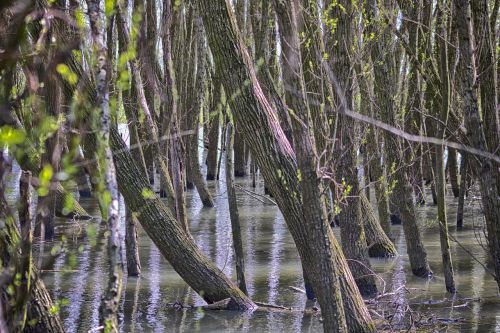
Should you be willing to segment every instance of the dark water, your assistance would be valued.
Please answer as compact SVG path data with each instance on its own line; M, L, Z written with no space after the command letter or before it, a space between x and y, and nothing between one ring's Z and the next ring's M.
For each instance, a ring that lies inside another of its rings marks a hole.
M227 311L201 311L172 308L171 304L177 302L187 305L203 305L203 300L188 287L173 270L141 229L140 234L140 252L143 274L138 278L125 278L120 313L120 328L125 332L322 332L322 325L318 317L304 314L300 311L315 304L307 301L305 295L293 292L288 286L303 287L298 255L280 212L276 206L265 204L238 190L238 202L244 243L247 284L250 296L257 301L283 305L298 310L292 313L263 313L245 314ZM442 332L500 332L500 301L493 278L466 251L472 252L478 261L485 262L486 256L480 241L485 245L480 211L477 205L467 206L466 229L462 231L451 230L451 234L461 245L451 243L458 293L454 298L445 292L440 259L439 233L435 225L436 207L427 205L419 210L424 242L435 278L428 280L414 277L410 271L401 227L394 226L393 231L400 257L386 260L372 260L373 268L379 276L380 291L390 292L406 284L407 291L388 299L408 304L428 317L447 319L460 319L461 323L442 328ZM49 252L62 248L63 250L46 269L43 278L54 299L60 302L61 314L68 332L85 332L98 328L98 311L100 298L107 281L106 249L103 228L98 219L88 222L57 219L56 240L43 246L41 250L45 259L52 257ZM211 182L210 186L217 206L211 209L203 208L196 193L190 190L187 197L191 232L199 247L227 274L235 278L230 225L225 185L222 181L219 185ZM82 199L81 203L94 217L99 215L97 203L92 199ZM449 196L448 209L450 224L454 223L457 201ZM261 183L253 190L249 180L237 180L240 185L259 193L264 193ZM18 194L16 189L9 193L9 201L15 204ZM9 181L13 184L18 176L18 167ZM466 298L481 298L467 303Z

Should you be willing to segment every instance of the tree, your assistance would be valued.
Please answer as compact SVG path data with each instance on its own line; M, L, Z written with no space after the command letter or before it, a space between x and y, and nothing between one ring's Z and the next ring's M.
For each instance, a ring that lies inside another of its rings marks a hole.
M374 326L359 294L342 253L328 224L324 221L310 225L311 221L305 218L297 174L297 166L295 154L279 124L279 120L264 95L257 80L250 58L242 42L236 26L234 15L225 0L212 1L202 0L197 2L200 9L211 49L215 59L216 69L221 75L226 93L235 97L228 100L236 122L240 124L243 135L261 171L267 185L277 202L284 216L290 231L294 239L305 269L310 275L314 290L321 290L325 295L319 299L321 307L328 309L327 297L336 297L331 293L339 293L334 288L334 267L338 267L340 273L340 283L348 330L361 332L374 331ZM325 311L323 316L330 316L334 313ZM329 322L335 319L329 318Z

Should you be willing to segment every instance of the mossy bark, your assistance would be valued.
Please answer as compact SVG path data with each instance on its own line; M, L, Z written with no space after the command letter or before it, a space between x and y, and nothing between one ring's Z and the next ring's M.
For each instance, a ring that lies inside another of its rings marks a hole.
M210 46L214 55L216 70L220 73L227 95L236 97L229 100L235 121L241 126L241 131L261 171L267 186L272 193L280 208L298 249L303 264L313 280L314 290L332 290L332 285L333 267L339 267L341 273L340 280L341 290L333 289L334 293L341 293L345 310L347 327L353 332L374 332L375 328L348 268L347 263L326 221L312 225L305 217L300 196L301 191L297 175L297 165L295 153L280 126L278 118L265 97L256 78L252 62L238 32L232 10L224 0L199 0L198 4L202 15ZM323 306L329 307L332 303L319 302ZM318 177L308 173L314 181ZM323 297L335 297L331 293Z
M381 258L398 256L398 253L393 242L389 238L376 218L371 204L365 194L360 194L360 199L362 207L362 212L364 229L366 236L366 240L370 257Z

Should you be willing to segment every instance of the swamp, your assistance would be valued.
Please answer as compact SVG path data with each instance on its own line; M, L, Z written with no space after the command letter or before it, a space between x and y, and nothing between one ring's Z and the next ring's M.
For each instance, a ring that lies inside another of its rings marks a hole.
M500 135L499 80L500 32L498 0L145 0L6 0L0 2L0 332L214 332L500 332Z

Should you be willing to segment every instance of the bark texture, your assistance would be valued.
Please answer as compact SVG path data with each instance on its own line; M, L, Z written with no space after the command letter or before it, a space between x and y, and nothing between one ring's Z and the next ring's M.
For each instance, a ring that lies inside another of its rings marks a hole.
M240 38L230 4L222 0L213 1L199 0L198 4L202 15L210 46L214 55L217 70L220 74L227 94L236 97L228 100L237 124L241 125L242 133L261 171L267 186L272 193L285 217L286 222L293 237L304 265L313 280L313 287L317 290L332 290L334 274L333 267L337 266L341 272L340 290L333 290L337 293L342 293L347 325L352 332L371 332L375 330L373 323L361 298L343 255L326 221L311 225L304 215L297 176L297 165L294 152L280 127L278 118L263 94L258 82L249 56ZM331 306L333 305L320 302L321 306ZM330 294L323 297L336 297Z
M241 235L239 216L234 185L234 175L233 152L233 128L231 124L228 124L226 131L226 184L229 207L232 233L233 245L236 261L236 269L238 285L240 289L246 294L248 294L246 285L243 246Z

